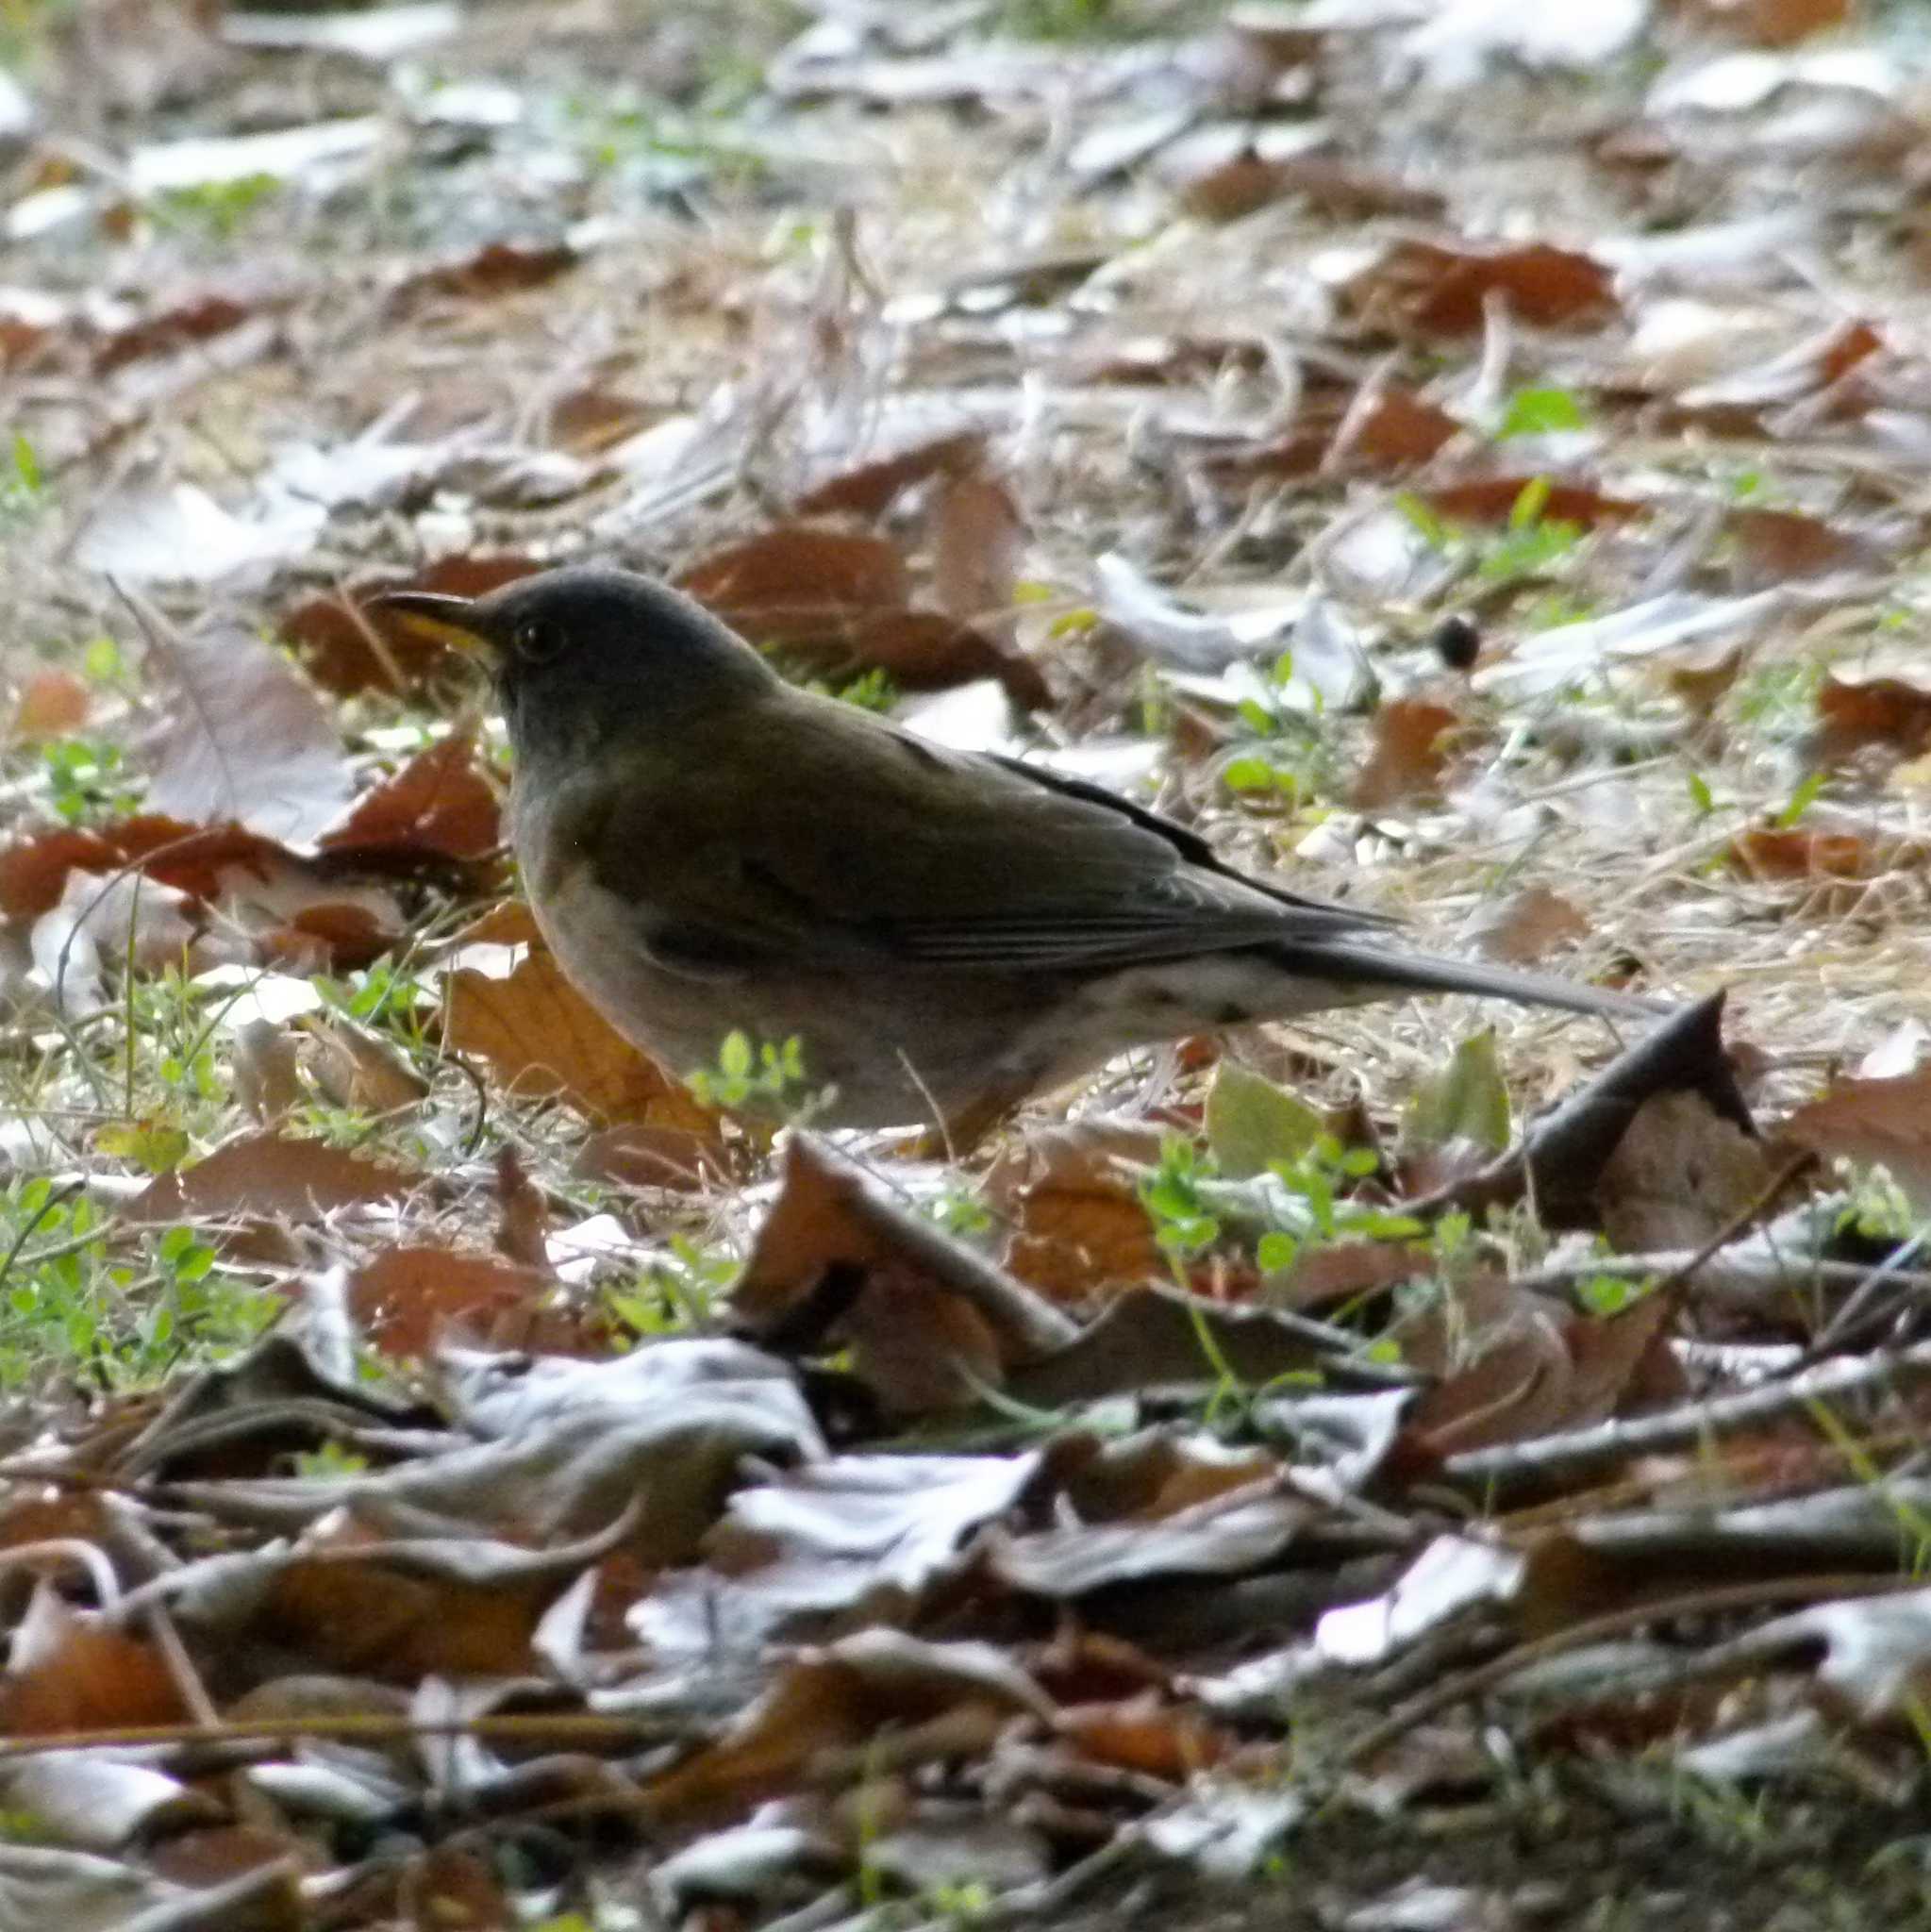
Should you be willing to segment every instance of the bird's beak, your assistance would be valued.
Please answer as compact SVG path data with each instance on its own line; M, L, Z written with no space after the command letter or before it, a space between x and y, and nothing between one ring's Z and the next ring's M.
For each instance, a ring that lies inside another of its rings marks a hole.
M493 658L496 648L488 633L477 625L475 600L454 595L410 591L378 592L365 599L366 608L393 614L407 631L424 639L472 654Z

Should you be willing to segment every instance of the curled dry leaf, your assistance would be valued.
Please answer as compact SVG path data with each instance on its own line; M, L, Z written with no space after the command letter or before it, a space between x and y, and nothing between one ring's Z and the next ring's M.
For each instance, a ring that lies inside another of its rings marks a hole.
M984 1387L1000 1385L1010 1368L1070 1341L1074 1325L1018 1281L897 1201L884 1186L814 1137L798 1134L788 1151L783 1189L763 1224L733 1301L763 1345L787 1354L811 1351L832 1331L850 1337L859 1372L887 1405L905 1413L971 1403Z
M547 951L533 945L525 958L503 977L464 966L450 974L444 989L445 1036L450 1048L489 1062L508 1091L524 1099L560 1097L598 1123L634 1122L681 1130L705 1143L716 1141L717 1117L699 1105L686 1087L624 1039L576 991Z
M997 619L1009 610L1027 532L1020 509L1006 483L982 469L950 475L941 486L932 514L933 591L941 609L952 618L966 624Z
M92 1727L175 1723L189 1714L160 1652L148 1641L118 1630L103 1617L73 1610L52 1587L42 1586L13 1632L7 1671L0 1677L0 1725L9 1736L35 1736Z
M1878 848L1858 832L1814 826L1762 825L1745 830L1733 839L1728 849L1729 861L1738 872L1756 880L1824 879L1855 880L1870 878L1884 868Z
M1569 524L1586 529L1623 523L1645 514L1645 506L1635 500L1614 497L1581 480L1548 481L1528 474L1471 478L1433 487L1421 492L1423 501L1440 517L1462 524L1490 526L1508 525L1524 501L1540 498L1539 517L1543 524Z
M1001 680L1017 704L1037 708L1050 700L1044 682L1035 666L949 615L911 608L909 573L896 548L879 538L807 525L789 525L712 554L684 572L678 585L758 645L780 647L827 675L850 675L877 667L908 691L941 689L988 676Z
M396 1049L379 1036L338 1012L324 1010L303 1014L296 1023L308 1039L309 1068L318 1087L335 1106L378 1115L403 1112L420 1104L430 1092L430 1085Z
M1931 691L1896 677L1878 677L1852 682L1827 673L1818 691L1819 755L1828 760L1840 759L1870 745L1882 746L1913 758L1931 752Z

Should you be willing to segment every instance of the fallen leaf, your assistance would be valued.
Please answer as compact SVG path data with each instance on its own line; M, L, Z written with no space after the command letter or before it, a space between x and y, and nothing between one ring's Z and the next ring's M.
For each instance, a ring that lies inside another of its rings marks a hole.
M565 242L538 243L497 241L459 258L427 269L412 272L397 286L393 299L399 308L436 298L472 300L524 291L546 285L580 261L578 251Z
M350 1278L350 1307L357 1323L378 1349L392 1357L425 1358L452 1330L473 1342L569 1353L580 1353L590 1325L556 1302L557 1282L551 1273L499 1257L423 1245L387 1248L357 1268Z
M1440 516L1457 523L1484 526L1508 526L1531 490L1540 500L1538 521L1543 524L1570 524L1583 529L1618 525L1645 514L1645 506L1636 501L1609 496L1588 483L1545 479L1523 474L1474 478L1431 487L1420 492L1425 504Z
M1020 1279L1057 1299L1081 1304L1098 1292L1162 1277L1167 1265L1124 1162L1157 1162L1161 1136L1157 1126L1098 1120L1043 1129L1000 1158L987 1177L987 1201L1011 1227L1004 1264Z
M1835 762L1869 745L1880 745L1914 758L1931 751L1931 691L1898 678L1882 676L1852 682L1827 673L1818 691L1819 756Z
M1608 270L1586 255L1542 243L1486 250L1409 240L1399 242L1346 288L1346 297L1367 322L1427 335L1469 335L1485 327L1487 301L1491 294L1502 296L1516 320L1543 328L1583 328L1605 323L1618 311Z
M1820 519L1802 512L1745 507L1729 511L1723 528L1737 546L1746 589L1819 575L1874 562L1873 547L1850 536Z
M1421 698L1393 699L1380 706L1374 714L1373 750L1353 786L1352 804L1370 811L1403 800L1440 795L1448 766L1448 740L1462 723L1457 712L1445 705Z
M1922 1209L1931 1203L1931 1064L1890 1078L1842 1078L1783 1122L1779 1137L1813 1150L1826 1159L1845 1158L1884 1165Z
M1605 1233L1617 1252L1639 1253L1697 1248L1717 1235L1770 1187L1776 1166L1759 1139L1744 1134L1734 1122L1719 1117L1702 1095L1679 1091L1654 1095L1638 1109L1596 1181L1595 1195Z
M464 966L450 974L444 990L445 1036L450 1048L490 1062L508 1090L523 1098L562 1097L598 1122L632 1121L682 1128L714 1139L717 1124L684 1087L626 1041L583 998L547 952L535 949L504 977Z
M1593 931L1586 915L1570 900L1547 887L1532 887L1511 895L1472 932L1477 948L1487 957L1515 964L1531 964L1540 960L1566 941L1582 941Z
M39 666L23 678L7 729L8 741L20 744L72 735L84 728L92 708L92 693L86 682L72 672L50 666Z
M383 577L358 581L340 595L309 598L283 614L276 626L321 686L340 697L375 690L402 693L418 691L427 679L458 655L450 646L424 638L391 611L368 608L366 600L377 591L403 589L462 596L479 596L536 571L541 566L523 557L446 557L408 578Z
M177 1723L189 1714L160 1652L146 1641L116 1629L104 1616L71 1609L55 1589L38 1586L13 1632L8 1668L0 1679L0 1727L11 1736L41 1736L92 1727Z
M1857 833L1792 826L1765 825L1748 829L1734 837L1727 851L1730 863L1740 873L1758 880L1821 878L1854 879L1869 878L1879 869L1876 854L1868 841Z
M475 758L475 730L467 728L455 731L420 753L358 800L348 815L320 837L322 849L353 854L365 862L382 855L408 858L426 854L460 859L479 859L497 850L502 841L498 795Z
M1002 616L1009 610L1025 539L1024 523L1011 492L1002 480L980 470L951 475L941 484L933 511L933 590L941 608L956 620L968 624Z
M425 1174L390 1162L363 1158L316 1140L257 1132L236 1138L193 1165L158 1177L122 1210L130 1220L143 1224L218 1221L241 1216L313 1221L343 1208L400 1203L430 1184Z
M231 822L264 837L297 845L309 841L339 818L352 792L352 778L333 721L310 687L280 656L238 627L225 626L197 637L178 639L157 659L177 690L175 704L151 746L148 811L200 824Z

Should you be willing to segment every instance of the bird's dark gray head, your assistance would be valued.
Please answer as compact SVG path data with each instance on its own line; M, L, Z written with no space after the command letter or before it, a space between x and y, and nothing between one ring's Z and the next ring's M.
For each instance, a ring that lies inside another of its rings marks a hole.
M482 653L491 665L518 758L575 757L598 744L608 732L649 719L668 729L732 705L771 683L775 675L751 647L692 600L656 579L612 567L573 566L531 575L474 600L406 591L372 597L372 606L395 612L412 628Z

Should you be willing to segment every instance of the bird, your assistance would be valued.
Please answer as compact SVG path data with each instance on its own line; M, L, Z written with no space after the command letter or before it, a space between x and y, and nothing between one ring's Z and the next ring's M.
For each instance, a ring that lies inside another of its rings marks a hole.
M969 1145L1035 1093L1064 1085L1129 1049L1415 993L1467 993L1635 1023L1663 1010L1651 1001L1548 975L1401 949L1384 915L1298 894L1225 864L1200 834L1102 787L1012 757L943 748L865 708L792 685L726 624L666 582L618 567L575 563L529 575L474 599L399 589L368 600L413 631L480 654L492 668L514 760L507 825L537 926L564 973L623 1036L677 1077L714 1066L727 1036L796 1048L805 1078L821 1092L814 1125L924 1128Z

